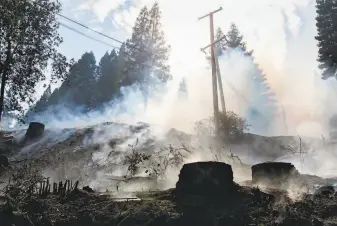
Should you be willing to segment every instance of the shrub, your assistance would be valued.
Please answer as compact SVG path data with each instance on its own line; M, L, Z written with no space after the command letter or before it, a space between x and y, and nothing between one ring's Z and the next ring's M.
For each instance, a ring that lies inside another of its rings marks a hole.
M42 175L41 169L36 166L32 164L25 164L15 168L11 170L10 175L9 181L5 187L3 191L6 197L11 197L16 206L19 205L29 199L36 194L37 189L38 191L39 185L46 179Z
M186 146L182 144L181 148L175 148L170 145L169 147L165 148L161 148L161 150L157 152L149 154L145 154L137 152L136 148L138 140L135 146L129 145L131 147L132 151L129 155L125 156L124 162L123 164L127 166L127 171L123 178L126 180L121 180L125 182L131 179L138 173L144 172L149 177L154 178L158 180L165 180L168 167L180 169L184 163L186 158L191 152Z
M244 134L244 132L249 131L250 126L245 119L239 116L235 113L231 111L230 111L225 114L223 112L219 112L220 125L219 130L220 128L220 134L221 136L231 140L235 139L234 140L242 138ZM214 136L215 134L214 117L209 117L209 118L198 121L195 124L195 130L198 135L205 135Z

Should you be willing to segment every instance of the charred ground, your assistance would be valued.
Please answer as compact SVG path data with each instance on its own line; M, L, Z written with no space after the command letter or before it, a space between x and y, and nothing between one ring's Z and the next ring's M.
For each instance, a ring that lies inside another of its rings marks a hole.
M65 194L52 194L44 195L28 192L27 185L21 186L19 190L6 191L0 202L0 218L4 225L66 225L115 225L119 226L134 225L278 225L337 225L337 198L333 189L316 194L302 194L301 198L296 201L290 198L286 190L265 188L261 190L253 186L242 186L233 182L233 172L226 175L226 169L214 170L214 166L210 167L213 172L209 177L197 175L190 175L180 172L179 181L183 176L186 184L192 185L186 190L185 184L182 190L180 181L175 188L162 191L158 190L135 192L131 198L118 196L110 192L89 192L82 189L89 182L81 177L80 173L89 162L93 162L92 156L103 148L110 147L109 157L113 159L118 156L120 145L134 140L133 136L147 138L139 147L139 152L145 153L153 151L157 147L162 147L172 142L181 143L189 143L194 137L172 130L168 132L170 138L164 141L152 136L146 125L131 127L127 125L118 125L124 128L128 128L130 132L120 136L111 133L108 140L105 132L96 128L73 129L61 130L57 133L47 130L40 141L23 146L19 146L11 141L11 134L7 133L1 135L3 152L9 157L9 164L20 171L21 167L27 166L26 159L32 159L43 170L53 176L53 180L57 182L67 179L74 180L82 180L80 186L76 189L71 189ZM294 145L298 138L286 137L268 138L247 134L242 142L243 145L249 147L253 154L262 158L269 159L288 154L285 148L286 144ZM87 179L94 175L95 170L104 170L108 171L118 166L114 163L108 166L91 164L91 174L87 173ZM307 175L301 175L307 179L321 184L327 181L323 178ZM232 152L239 156L243 152L238 144L231 144ZM196 182L200 176L203 194L191 191L200 184ZM33 180L27 173L25 183L34 184ZM23 132L12 135L18 139L22 136ZM220 193L215 190L210 190L211 186L216 186ZM243 165L250 171L250 165ZM56 139L58 133L61 139ZM94 138L95 142L88 142ZM188 177L193 180L188 182ZM34 177L35 181L40 178Z
M1 205L0 217L5 226L10 225L65 225L125 225L182 225L289 225L336 225L337 207L336 203L337 198L334 194L306 195L299 202L293 202L287 197L285 192L275 191L263 192L257 188L243 187L235 184L236 193L225 193L214 202L197 195L186 195L180 198L176 189L172 189L164 191L140 192L136 195L140 200L136 201L130 200L119 200L107 194L90 193L82 190L74 190L63 196L50 194L46 197L33 196L18 203L13 203L6 198L7 202Z

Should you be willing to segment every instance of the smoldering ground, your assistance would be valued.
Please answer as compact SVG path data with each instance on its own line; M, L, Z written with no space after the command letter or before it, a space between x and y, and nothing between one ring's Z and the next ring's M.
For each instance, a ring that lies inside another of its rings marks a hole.
M184 133L167 139L167 134L171 128L180 128L184 131L193 133L193 123L197 120L209 116L211 112L211 106L207 107L201 103L211 104L211 92L205 88L205 93L196 92L196 87L204 86L208 78L200 75L195 77L192 81L188 80L188 98L179 99L178 90L179 80L173 80L166 88L167 92L159 94L155 93L153 97L149 98L149 102L145 111L141 91L136 87L124 88L124 100L113 101L105 106L103 110L82 114L78 112L72 112L68 109L59 108L57 116L48 113L35 119L47 122L49 128L41 140L26 147L21 151L25 153L50 148L70 139L78 132L83 134L83 138L68 150L68 152L79 152L97 145L95 149L91 151L91 155L86 156L86 161L79 161L78 170L70 169L75 167L75 161L67 163L68 159L64 159L64 163L57 167L46 170L46 176L60 180L68 178L83 179L83 182L99 190L116 187L116 181L111 180L111 178L124 176L128 168L122 165L126 155L130 155L132 150L129 145L133 145L138 141L137 148L143 150L154 153L169 145L179 148L182 143L188 146L194 153L185 157L184 162L215 160L231 162L229 149L246 164L252 164L267 160L271 160L272 156L262 152L277 152L280 148L276 145L266 145L263 137L255 139L255 143L244 143L221 148L222 156L217 153L217 149L208 137L201 137L180 136ZM238 51L234 51L220 60L222 69L224 75L231 75L235 78L233 82L239 92L243 93L247 88L245 77L252 63L251 59L244 56ZM231 101L227 101L228 108L242 114L247 110L244 104L240 101L241 97L236 96L227 89L226 94ZM176 181L180 169L167 168L165 173L169 179L164 187L172 187ZM250 175L249 167L238 167L234 172L237 181L249 179ZM130 129L130 124L141 121L149 122L149 127L143 124L139 131ZM135 185L123 184L128 191L147 188L146 183L140 183L143 185ZM295 149L299 149L299 144L294 143L283 143L290 145ZM106 141L118 140L117 144L112 147ZM288 161L297 159L296 155L288 156ZM102 124L107 121L115 121L110 124ZM258 155L254 148L262 150ZM143 171L137 177L146 176ZM187 108L194 109L191 115ZM111 153L114 153L113 158L108 158ZM236 63L242 66L236 68ZM90 173L80 172L81 171L90 171ZM64 149L61 153L67 153ZM73 128L66 130L63 128Z

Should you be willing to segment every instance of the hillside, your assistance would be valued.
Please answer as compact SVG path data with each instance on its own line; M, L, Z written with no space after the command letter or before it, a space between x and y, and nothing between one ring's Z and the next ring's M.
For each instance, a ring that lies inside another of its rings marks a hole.
M22 180L27 177L27 182L31 181L37 170L51 183L69 180L73 183L79 181L78 188L88 188L70 191L65 196L52 194L46 196L36 195L26 197L27 191L13 196L12 202L5 197L0 202L0 218L8 225L14 224L18 226L30 224L35 225L82 225L84 221L88 225L208 225L212 222L222 225L226 222L235 225L334 225L334 198L307 194L302 191L298 194L292 189L286 191L262 190L238 185L250 186L251 174L250 165L290 155L288 146L298 150L299 137L264 137L246 133L242 141L229 144L217 150L214 142L211 138L197 137L173 129L168 130L142 123L131 125L112 123L105 123L99 125L83 128L47 130L39 140L22 146L17 145L23 138L25 130L1 134L2 152L7 152L12 168L8 175L4 170L0 181L6 182L8 176L13 173L21 175ZM186 163L201 161L215 161L227 161L232 167L238 197L229 204L228 201L216 204L193 196L186 195L183 200L177 198L175 187L181 167ZM137 173L128 179L124 176L128 175L130 165L124 161L132 157L136 153L149 155L150 159L139 164ZM317 176L303 175L304 179L310 187L335 182ZM303 139L311 151L321 145L321 140ZM146 174L146 170L163 170L157 179L150 175ZM13 207L19 211L13 212L8 210L8 202ZM164 164L167 159L169 164L164 168L158 165ZM96 193L90 193L91 187ZM287 191L291 198L287 197Z
M245 134L242 140L224 145L224 144L215 143L213 139L208 137L200 137L183 133L174 129L165 129L141 123L132 126L123 124L111 123L106 123L90 127L67 129L58 129L46 130L42 138L37 141L23 147L17 148L13 146L13 156L10 161L28 158L49 160L44 173L58 182L65 179L78 180L85 184L87 183L96 184L92 182L96 178L96 174L99 173L101 182L110 176L106 176L106 174L117 174L114 176L121 176L126 170L123 164L125 157L131 154L133 149L139 152L148 154L162 152L164 154L170 147L182 153L182 163L194 161L199 161L216 160L228 162L238 166L238 172L234 171L236 181L247 180L250 176L249 166L255 164L266 161L273 161L286 156L293 159L297 158L293 151L299 151L299 139L296 137L265 137L252 134ZM308 139L303 138L303 144L305 143L308 150L312 151L322 145L320 140ZM16 140L20 140L24 136L25 130L11 133ZM84 169L91 171L90 175L84 175ZM8 149L8 145L4 144L4 150ZM175 169L174 178L178 173Z

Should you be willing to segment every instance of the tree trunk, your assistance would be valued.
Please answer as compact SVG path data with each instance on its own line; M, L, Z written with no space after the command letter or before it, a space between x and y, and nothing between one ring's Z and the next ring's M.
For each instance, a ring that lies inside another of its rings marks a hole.
M5 91L6 79L6 75L4 70L4 74L3 72L1 82L0 101L0 124L1 126L2 116L4 104L4 95Z
M6 55L6 59L4 63L1 68L1 80L0 103L0 125L1 127L3 109L4 105L4 97L5 89L7 78L7 74L9 70L10 66L11 54L11 49L12 47L11 42L9 38L9 34L8 33L7 40L8 47Z

